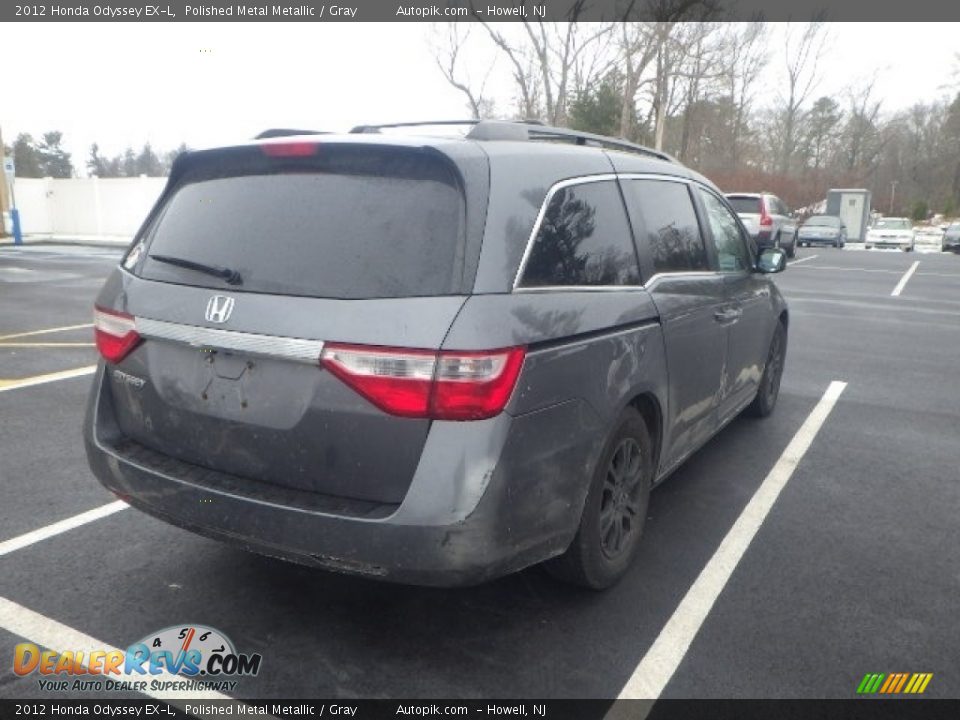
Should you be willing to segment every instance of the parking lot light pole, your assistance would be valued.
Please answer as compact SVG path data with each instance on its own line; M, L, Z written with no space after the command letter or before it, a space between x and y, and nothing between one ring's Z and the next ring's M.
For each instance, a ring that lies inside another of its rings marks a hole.
M4 148L2 136L2 129L0 129L0 237L4 237L6 233L3 221L3 215L8 209L8 198L6 172L2 168L4 164L5 158Z
M894 206L895 190L897 183L898 185L898 180L891 180L891 193L889 214L892 216L894 212Z

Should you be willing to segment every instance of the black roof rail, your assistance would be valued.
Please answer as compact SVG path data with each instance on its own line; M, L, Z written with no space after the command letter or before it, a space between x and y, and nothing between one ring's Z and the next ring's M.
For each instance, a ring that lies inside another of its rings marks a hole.
M557 141L564 141L583 146L602 147L645 155L673 163L678 162L669 154L621 139L575 130L544 125L538 121L484 121L477 122L467 136L469 138L483 140L514 140L519 139ZM525 137L520 137L519 129Z
M395 123L372 125L360 125L356 126L350 130L350 134L361 134L378 133L383 129L411 127L426 126L445 126L468 125L475 125L481 121L474 119L469 120L455 120L423 121Z
M484 141L489 140L499 140L564 141L579 145L606 148L645 155L676 164L676 159L666 153L621 139L580 131L549 126L536 119L514 121L504 120L449 120L409 122L375 125L358 125L349 132L356 134L379 133L382 129L430 126L472 126L465 138Z
M328 132L322 131L297 129L279 128L270 128L256 135L254 139L265 139L279 137L298 135L310 135L329 134Z

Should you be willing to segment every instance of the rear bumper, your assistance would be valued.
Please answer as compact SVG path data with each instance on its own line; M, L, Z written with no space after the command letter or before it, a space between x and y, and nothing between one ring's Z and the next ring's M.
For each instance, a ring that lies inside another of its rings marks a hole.
M893 238L868 238L864 241L866 245L876 248L912 248L914 245L914 240L901 240Z
M814 246L833 246L839 243L845 242L839 239L841 238L825 238L821 237L813 238L800 236L798 239L798 243Z
M380 505L287 490L183 463L138 446L123 438L113 418L109 384L104 382L101 363L89 402L84 433L89 466L102 484L137 509L188 530L234 544L248 550L312 566L385 580L425 585L452 586L476 584L526 567L563 552L575 533L586 490L586 478L599 447L601 434L583 425L587 415L579 402L573 401L516 418L507 415L472 423L434 423L410 490L400 505Z

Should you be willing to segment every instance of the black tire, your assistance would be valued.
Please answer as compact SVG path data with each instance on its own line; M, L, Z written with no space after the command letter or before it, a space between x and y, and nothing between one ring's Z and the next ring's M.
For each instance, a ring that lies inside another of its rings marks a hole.
M756 397L747 408L747 413L754 417L766 417L772 413L776 405L785 361L787 341L786 328L782 322L778 322L771 343L767 359Z
M644 419L634 407L627 407L618 418L595 470L585 502L578 531L571 544L564 554L545 563L545 568L551 575L567 582L596 590L608 589L623 577L636 554L646 518L653 472L651 439Z
M787 257L791 259L795 258L796 253L797 243L795 239L788 248L786 252L787 252Z
M842 243L838 240L834 242L834 246L836 249L840 249L842 247Z

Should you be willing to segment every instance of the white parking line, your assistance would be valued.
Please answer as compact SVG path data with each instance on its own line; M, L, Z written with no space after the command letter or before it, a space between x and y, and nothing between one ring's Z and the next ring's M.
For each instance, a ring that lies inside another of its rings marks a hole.
M114 651L119 649L0 596L0 628L6 631L38 645L60 653L67 651L83 651L82 666L87 666L91 651ZM155 677L135 674L111 674L103 679L122 681L139 681L148 680L147 689L142 693L151 697L164 700L176 699L232 700L229 696L215 691L202 689L190 690L150 690L149 681ZM87 676L98 680L100 676Z
M122 501L118 500L107 504L51 524L10 539L0 543L0 557L15 551L83 525L104 518L129 506Z
M0 336L0 341L9 340L25 337L45 334L94 327L91 322L85 324L81 324L69 326L64 326L5 335Z
M817 255L811 255L799 259L788 262L788 265L793 265L804 262L808 260L811 260L819 256Z
M904 274L892 292L890 296L899 296L907 283L916 270L919 265L919 261L915 261Z
M658 699L675 672L714 604L788 481L830 413L846 386L845 382L833 381L801 426L690 588L619 694L619 699Z
M74 369L12 380L0 378L0 393L21 388L34 386L67 379L93 374L96 370L96 366L88 366Z

